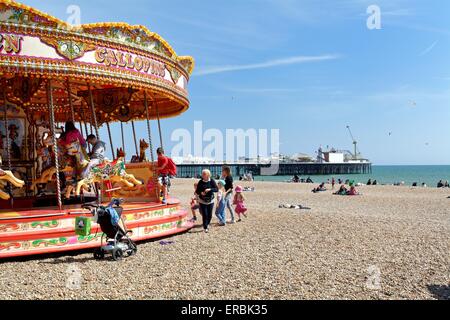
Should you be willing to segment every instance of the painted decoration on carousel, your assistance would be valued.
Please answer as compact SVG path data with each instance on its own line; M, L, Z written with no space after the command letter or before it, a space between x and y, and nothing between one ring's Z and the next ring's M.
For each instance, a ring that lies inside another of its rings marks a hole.
M0 121L0 145L1 155L4 160L8 157L7 152L7 147L6 142L7 134L9 139L9 148L10 154L12 159L22 159L22 153L23 145L25 138L25 119L19 118L15 118L13 119L9 119L7 123L7 128L5 128L5 123Z

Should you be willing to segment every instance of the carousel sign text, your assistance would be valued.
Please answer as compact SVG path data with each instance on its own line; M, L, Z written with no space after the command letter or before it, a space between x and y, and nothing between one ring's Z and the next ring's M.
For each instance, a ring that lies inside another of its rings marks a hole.
M132 54L110 49L102 48L98 48L95 53L95 58L98 63L106 64L104 65L109 66L114 66L136 70L140 72L150 73L157 76L164 77L165 75L165 65L155 60L144 57L132 55Z
M0 34L0 52L6 51L4 52L9 53L16 53L16 54L20 53L23 39L21 36L15 35L4 34Z

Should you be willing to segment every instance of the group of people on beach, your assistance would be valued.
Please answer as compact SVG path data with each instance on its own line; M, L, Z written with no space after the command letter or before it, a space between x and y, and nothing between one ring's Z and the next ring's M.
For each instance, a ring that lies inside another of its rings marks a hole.
M345 183L340 179L338 179L338 181L334 178L331 178L333 179L327 181L328 184L331 184L332 188L332 190L335 190L336 182L339 183L340 187L338 191L333 193L335 195L339 195L352 196L359 195L359 193L356 188L354 181L348 181L350 180L345 181ZM325 182L322 182L320 185L312 190L313 193L325 192L327 190ZM349 188L346 187L346 185L349 185Z
M214 210L219 222L219 226L226 226L227 222L226 214L227 208L230 215L229 223L234 225L237 214L237 222L242 222L242 216L247 217L247 208L245 204L245 198L243 194L244 189L240 186L234 187L234 183L230 168L226 166L222 168L222 177L217 181L211 177L211 172L207 169L202 171L201 179L194 184L194 195L191 199L191 209L193 217L192 221L197 221L197 211L199 211L202 217L202 224L205 233L208 233L212 219Z

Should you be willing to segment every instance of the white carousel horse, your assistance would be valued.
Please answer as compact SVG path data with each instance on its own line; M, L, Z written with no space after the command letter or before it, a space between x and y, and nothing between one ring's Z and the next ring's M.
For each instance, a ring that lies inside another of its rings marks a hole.
M12 184L14 186L18 188L22 188L25 184L26 183L22 180L21 180L14 176L14 175L11 171L7 171L0 169L0 181L3 185L8 182ZM10 200L10 195L2 190L0 188L0 199L6 200ZM2 161L0 156L0 166Z

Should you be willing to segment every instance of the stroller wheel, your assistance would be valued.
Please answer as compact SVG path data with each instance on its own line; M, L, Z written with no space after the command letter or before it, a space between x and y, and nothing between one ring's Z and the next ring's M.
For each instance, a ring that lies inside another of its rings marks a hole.
M122 249L118 248L114 249L113 248L112 255L113 259L116 261L122 260L123 256L123 252Z
M104 251L100 248L95 250L93 255L96 260L100 260L104 258L105 256L105 255Z
M137 246L133 243L132 242L129 251L128 249L129 253L129 256L132 256L137 254Z

